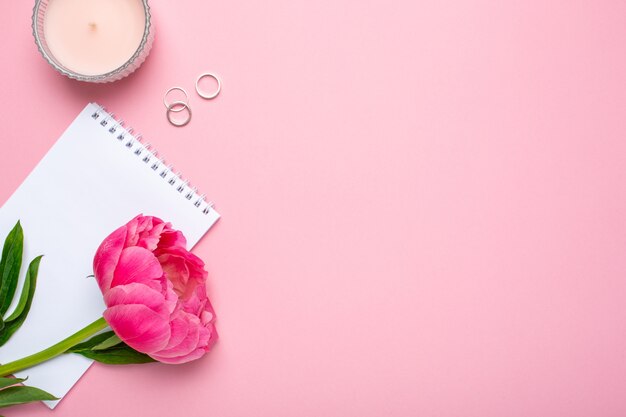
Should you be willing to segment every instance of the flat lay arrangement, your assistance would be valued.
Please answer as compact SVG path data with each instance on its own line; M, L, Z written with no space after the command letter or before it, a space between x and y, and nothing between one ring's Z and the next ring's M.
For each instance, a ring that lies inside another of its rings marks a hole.
M14 302L23 257L35 256L27 269L19 299L12 313L3 318L0 358L0 408L44 400L53 409L94 361L110 364L137 364L155 361L172 364L185 363L202 357L216 341L215 314L207 295L207 274L202 260L188 251L219 218L211 203L132 129L100 105L92 103L87 105L25 181L3 206L0 215L0 231L8 231L0 263L0 296L3 316ZM32 17L33 36L40 53L50 66L65 76L81 82L110 83L127 77L145 61L155 39L148 0L36 0ZM187 97L166 105L168 122L181 128L191 120L191 108ZM202 73L195 84L198 95L204 100L216 98L221 89L220 79L212 73ZM198 84L207 76L217 81L217 91L207 94ZM132 181L135 192L129 197L118 186L124 181ZM172 119L170 113L187 111L187 119L181 122ZM22 222L29 231L25 246ZM41 199L46 201L45 208L34 202ZM60 235L69 243L58 245ZM106 229L114 231L102 241ZM115 175L101 175L114 169ZM49 226L50 218L59 227ZM107 201L119 202L112 207Z
M625 417L626 340L623 336L626 286L626 130L622 115L626 102L626 2L537 0L520 2L395 0L267 0L262 2L137 0L14 0L0 6L0 417L109 417L113 416L188 417Z

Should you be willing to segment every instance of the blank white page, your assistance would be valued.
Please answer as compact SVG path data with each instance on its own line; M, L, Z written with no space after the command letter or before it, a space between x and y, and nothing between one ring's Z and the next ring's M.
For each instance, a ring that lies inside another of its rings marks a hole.
M5 363L39 351L59 341L101 317L105 307L95 279L86 277L93 273L92 262L97 247L108 234L138 214L153 215L171 223L186 235L189 247L193 247L220 216L208 203L162 163L98 105L91 103L85 108L7 202L0 208L0 240L4 239L16 222L21 221L25 236L23 263L18 293L21 289L28 263L38 255L43 254L34 301L30 313L23 325L0 350L0 362ZM45 390L62 398L93 362L79 355L68 354L16 374L21 377L29 376L28 384ZM52 409L58 402L48 402Z

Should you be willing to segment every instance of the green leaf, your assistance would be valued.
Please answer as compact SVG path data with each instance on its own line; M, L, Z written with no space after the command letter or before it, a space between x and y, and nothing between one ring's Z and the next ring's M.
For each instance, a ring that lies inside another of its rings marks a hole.
M85 350L90 350L96 346L104 342L116 334L112 331L108 331L96 335L85 341L74 346L66 351L66 353L72 353Z
M5 407L37 401L57 400L60 399L38 388L26 386L13 386L0 391L0 408Z
M97 335L88 340L69 349L64 353L76 353L96 361L107 364L119 365L126 364L137 364L155 362L155 360L149 356L133 349L121 341L114 332L108 331Z
M147 355L134 350L125 344L123 344L104 350L86 350L73 352L81 355L101 363L114 365L137 364L155 362L154 359Z
M39 266L42 256L40 255L33 260L30 264L27 271L26 277L20 298L15 310L5 321L5 327L0 333L0 346L4 345L16 331L20 328L29 312L34 296Z
M20 222L18 221L5 240L0 261L0 316L4 315L9 307L14 297L22 261L23 247L23 231Z
M1 378L0 379L0 389L5 388L9 386L15 385L23 382L27 379L17 378L13 378L3 377Z
M93 347L92 350L96 351L97 350L104 350L110 348L119 344L123 342L122 341L116 334L113 334L113 335L104 341Z

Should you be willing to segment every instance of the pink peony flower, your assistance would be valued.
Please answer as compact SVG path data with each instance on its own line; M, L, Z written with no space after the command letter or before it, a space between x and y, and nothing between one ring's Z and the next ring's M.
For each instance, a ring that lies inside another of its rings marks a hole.
M216 341L217 335L214 325L215 315L207 296L205 287L207 276L203 261L186 249L186 241L182 233L156 217L139 215L109 235L98 248L93 263L95 276L107 307L103 316L114 332L127 344L134 349L147 354L159 362L182 363L194 360L204 355Z

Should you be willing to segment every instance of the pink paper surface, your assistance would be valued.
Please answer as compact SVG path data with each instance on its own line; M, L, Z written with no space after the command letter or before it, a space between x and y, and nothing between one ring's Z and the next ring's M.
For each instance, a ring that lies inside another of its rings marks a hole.
M157 33L152 54L134 76L112 85L85 85L61 77L38 55L30 30L31 1L5 1L0 14L0 92L0 201L4 202L88 101L100 102L128 121L215 201L223 217L194 250L208 262L211 292L221 338L213 352L199 362L182 366L151 365L116 367L95 364L54 412L39 404L2 411L9 417L146 415L155 416L285 417L474 416L626 416L626 117L626 3L618 1L330 1L270 0L259 2L151 0ZM192 92L195 77L207 69L223 76L222 95L210 102L190 93L194 119L182 130L166 123L161 94L177 84Z

